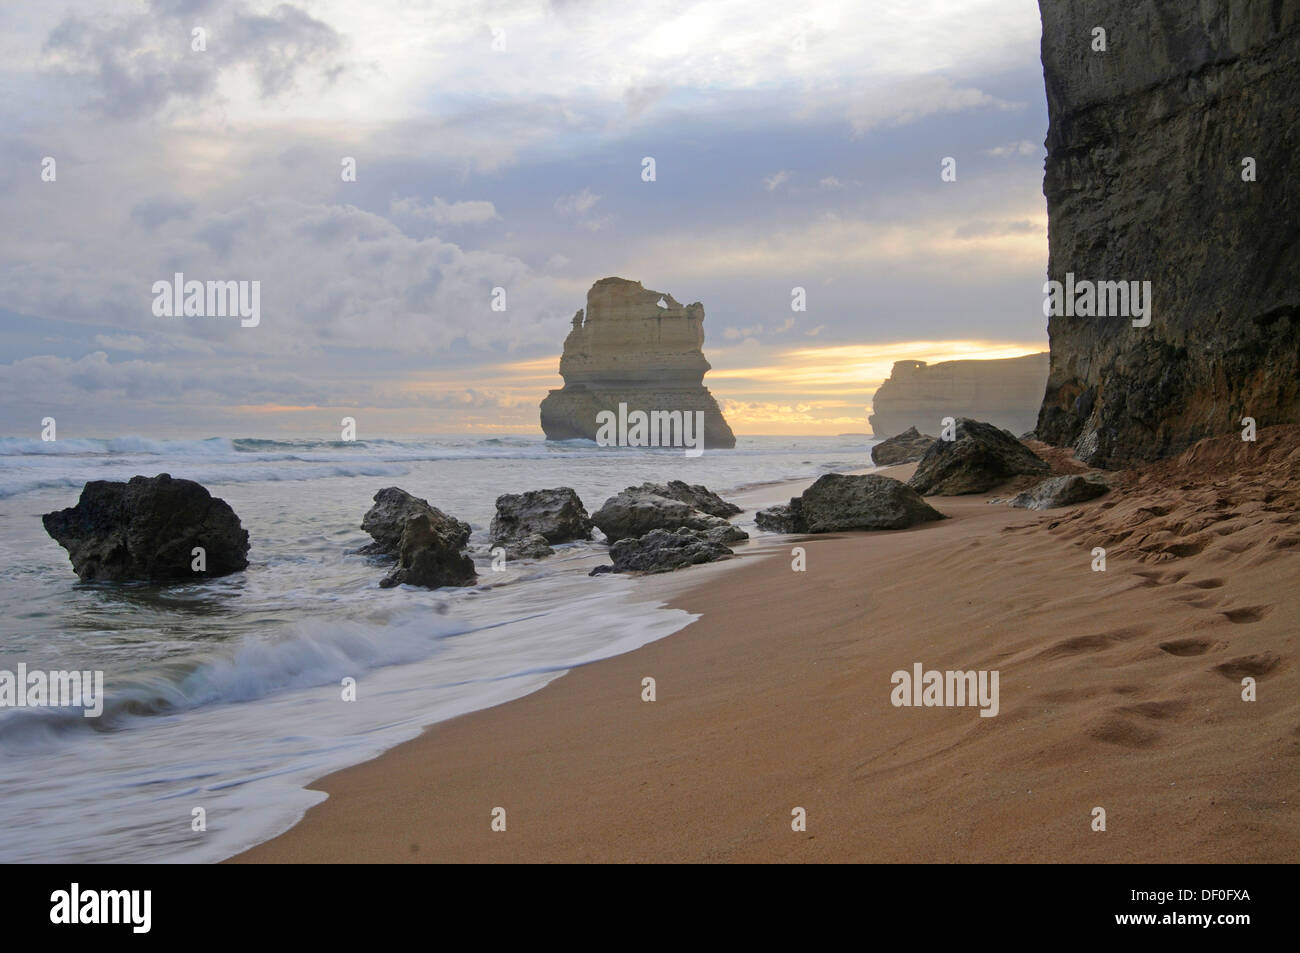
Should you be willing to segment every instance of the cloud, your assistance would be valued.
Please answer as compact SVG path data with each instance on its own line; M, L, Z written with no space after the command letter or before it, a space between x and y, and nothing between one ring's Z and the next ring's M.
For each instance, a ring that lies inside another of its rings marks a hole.
M984 154L999 158L1017 156L1030 156L1044 153L1044 146L1024 139L983 150Z
M194 211L194 203L188 201L172 199L164 196L158 196L137 202L131 209L130 214L131 220L142 227L151 230L170 221L189 219Z
M961 224L953 230L954 237L962 239L989 237L1023 235L1045 235L1045 225L1025 219L1023 220L994 222L986 221L974 221Z
M1023 104L1012 103L972 87L957 86L943 75L929 75L911 78L895 84L887 90L876 90L851 102L848 108L847 117L855 137L860 137L879 127L907 125L932 115L985 108L1012 110L1023 108Z
M98 13L93 17L67 16L52 29L43 45L49 67L82 80L89 87L91 108L107 118L126 120L149 116L177 103L200 104L216 95L223 77L247 71L253 77L261 99L276 97L292 89L299 74L313 70L330 81L340 72L341 39L331 26L289 3L279 3L268 13L260 13L245 3L154 2L146 12L117 15ZM206 49L193 49L192 29L204 29Z
M832 190L844 189L844 185L838 177L832 176L828 176L819 180L819 187L823 189Z
M764 178L763 183L767 191L773 191L790 179L790 173L785 170L781 170L773 174Z
M598 231L611 221L611 217L592 215L592 211L603 196L592 193L589 188L584 188L576 194L561 197L555 201L554 208L561 215L573 218L582 226L591 231Z
M449 202L435 196L430 205L421 205L417 198L411 197L391 201L390 206L390 216L443 225L456 225L479 224L500 218L494 205L491 201L471 201Z

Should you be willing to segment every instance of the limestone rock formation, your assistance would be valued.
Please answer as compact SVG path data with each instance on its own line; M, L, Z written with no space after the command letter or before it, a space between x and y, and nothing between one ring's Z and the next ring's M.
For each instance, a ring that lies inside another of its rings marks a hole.
M1013 507L1037 510L1066 506L1088 501L1108 492L1110 488L1107 483L1098 478L1074 474L1068 474L1051 478L1017 495L1007 502Z
M832 473L823 475L799 496L791 499L789 504L768 508L755 515L759 529L785 533L821 533L852 530L900 529L923 522L944 519L943 515L921 499L918 493L900 481L880 475L849 475Z
M699 302L684 306L667 293L645 289L640 282L613 277L598 280L588 292L586 311L577 311L559 363L565 386L551 391L541 404L541 425L548 439L596 439L600 411L618 412L622 403L628 411L704 413L704 448L732 448L736 440L715 399L703 385L703 376L711 367L702 353L704 309Z
M1000 484L1015 476L1030 474L1049 475L1050 466L1010 433L983 422L961 417L956 423L954 440L939 440L925 453L908 485L923 495L957 495L982 492Z
M912 360L895 362L890 375L874 395L869 421L875 436L883 438L900 434L913 426L923 433L937 430L944 417L968 417L991 422L997 427L1020 433L1034 428L1048 375L1049 356L1046 352L1008 359L947 361L934 364Z
M918 432L915 427L909 427L906 431L874 445L871 450L871 459L876 466L889 466L918 461L934 442L936 438Z
M1245 415L1264 425L1296 421L1300 414L1300 195L1293 178L1300 123L1295 90L1300 87L1300 5L1292 0L1206 0L1192 4L1156 0L1040 0L1043 29L1041 49L1049 116L1044 186L1049 218L1050 279L1151 281L1151 324L1135 328L1129 317L1050 317L1051 371L1037 425L1038 439L1075 448L1077 458L1100 467L1178 453L1200 438L1238 430ZM1093 29L1103 24L1107 32L1107 51L1093 51ZM1249 164L1257 181L1242 180Z
M135 476L127 482L87 481L76 506L42 515L44 529L67 551L74 570L82 581L172 581L221 576L243 570L248 566L249 536L231 507L195 481L174 478L165 473L153 477ZM203 549L202 569L196 569L195 547Z

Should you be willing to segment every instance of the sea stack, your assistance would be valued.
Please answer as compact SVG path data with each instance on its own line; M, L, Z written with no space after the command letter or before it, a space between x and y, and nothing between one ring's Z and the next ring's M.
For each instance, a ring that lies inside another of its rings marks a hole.
M691 414L703 413L704 448L734 448L736 439L713 396L703 385L703 375L711 368L702 351L704 310L700 302L682 306L671 294L644 288L640 282L610 276L597 281L588 292L586 309L576 313L561 356L560 372L565 382L563 389L551 390L540 406L541 425L548 440L597 439L601 411L618 416L622 404L628 414L636 411Z
M1037 427L1038 439L1076 449L1076 458L1097 466L1117 466L1178 453L1201 438L1240 431L1249 416L1261 427L1300 420L1300 191L1295 184L1295 150L1300 138L1296 93L1300 64L1300 4L1259 0L1209 0L1197 3L1167 3L1162 0L1040 0L1043 28L1041 50L1049 118L1044 186L1049 222L1049 280L1060 282L1150 282L1150 315L1145 327L1127 316L1050 316L1051 367ZM1105 50L1100 52L1099 25L1106 29Z

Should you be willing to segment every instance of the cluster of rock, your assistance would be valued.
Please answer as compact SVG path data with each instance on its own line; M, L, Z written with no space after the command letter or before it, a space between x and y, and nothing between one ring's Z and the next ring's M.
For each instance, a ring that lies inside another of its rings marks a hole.
M898 480L876 474L850 475L824 474L799 496L791 498L790 503L764 509L755 515L759 529L782 533L825 533L848 530L902 529L919 523L946 518L923 500L917 492Z
M248 535L230 506L197 483L163 474L152 478L137 476L126 483L102 481L87 482L77 506L43 515L46 531L67 550L77 576L86 581L172 581L225 575L247 568ZM553 544L591 539L598 525L609 540L612 563L599 571L660 572L734 555L728 545L749 537L726 519L742 510L701 486L674 481L630 487L610 498L592 518L573 488L561 487L498 496L489 535L494 556L499 546L508 559L539 559L553 554ZM472 527L399 487L379 489L360 525L373 539L357 553L392 560L393 566L379 586L464 587L478 582L474 561L466 551Z
M431 588L474 585L477 578L473 560L463 552L471 532L469 524L446 514L437 508L397 487L388 487L376 492L374 504L363 518L361 526L375 540L360 551L367 555L396 557L396 566L380 584L384 588L405 584Z
M748 539L748 534L728 521L727 517L738 514L742 510L701 485L689 485L680 480L665 484L649 483L627 488L609 499L592 517L592 521L605 535L610 544L611 567L597 567L592 574L603 572L663 572L694 564L728 558L734 554L727 544Z
M243 570L248 566L249 536L231 507L198 483L164 474L153 477L135 476L127 482L91 481L85 484L76 506L42 515L44 529L67 551L74 570L82 581L179 580L220 576Z
M1007 359L946 361L934 364L916 360L895 361L889 378L883 382L874 395L869 420L873 433L879 437L897 435L909 428L932 427L945 417L960 412L1019 434L1035 426L1048 375L1049 355L1045 352Z
M734 448L736 439L713 396L703 385L703 376L711 368L702 351L704 310L699 302L683 306L669 294L644 288L639 281L610 277L598 280L588 292L586 310L577 311L565 342L559 370L565 382L563 389L551 390L540 406L541 427L549 440L596 439L599 427L597 415L604 412L618 413L621 403L630 412L703 413L704 448Z
M1009 432L986 423L963 417L956 421L953 440L936 440L922 457L908 485L922 495L958 495L984 492L1016 476L1049 473L1050 466Z
M914 426L901 433L880 442L871 448L871 461L878 466L891 466L918 461L935 441L934 437L920 433Z
M1077 460L1106 468L1176 454L1203 437L1241 431L1241 417L1253 417L1259 427L1300 419L1300 243L1296 241L1300 194L1293 184L1300 119L1295 92L1300 50L1300 17L1296 3L1235 0L1171 3L1160 0L1079 0L1069 3L1040 3L1043 27L1041 49L1049 118L1044 184L1049 224L1049 278L1053 280L1151 282L1149 325L1134 327L1130 316L1050 316L1051 367L1036 429L1039 440L1074 448ZM1092 46L1098 25L1106 28L1107 49L1098 53Z

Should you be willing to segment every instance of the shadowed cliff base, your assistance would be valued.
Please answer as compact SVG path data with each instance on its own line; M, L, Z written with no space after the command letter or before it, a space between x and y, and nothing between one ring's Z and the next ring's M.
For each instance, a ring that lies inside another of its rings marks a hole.
M1211 0L1195 4L1132 0L1040 1L1043 26L1041 50L1049 113L1044 191L1048 206L1051 280L1151 281L1150 325L1135 327L1128 316L1050 317L1051 369L1037 427L1038 438L1075 448L1080 458L1103 467L1175 454L1202 437L1231 432L1250 416L1261 426L1296 421L1300 411L1300 194L1293 177L1300 130L1295 91L1300 88L1300 4L1292 0Z

